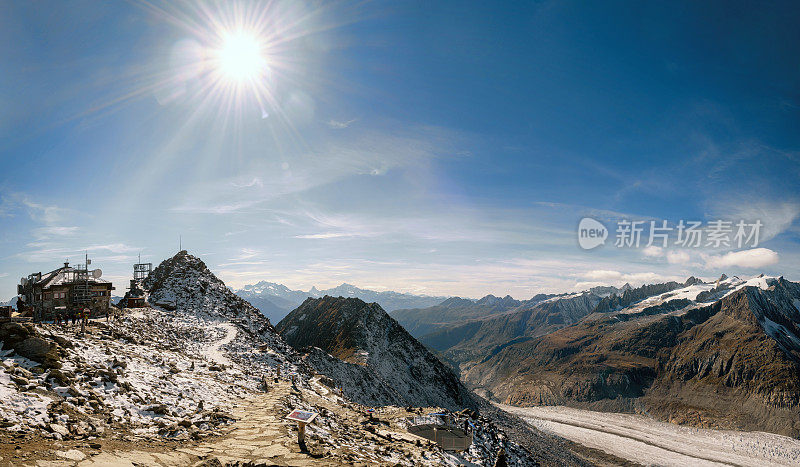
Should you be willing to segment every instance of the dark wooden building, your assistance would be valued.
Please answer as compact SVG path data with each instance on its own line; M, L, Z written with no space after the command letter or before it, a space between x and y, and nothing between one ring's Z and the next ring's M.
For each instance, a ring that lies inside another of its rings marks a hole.
M90 309L93 315L105 315L110 307L111 293L114 288L111 282L106 281L100 278L100 270L90 271L84 264L73 268L66 261L63 267L44 274L40 272L32 274L22 279L18 289L19 299L25 309L35 320L44 319L52 319L57 312L68 312L86 308Z

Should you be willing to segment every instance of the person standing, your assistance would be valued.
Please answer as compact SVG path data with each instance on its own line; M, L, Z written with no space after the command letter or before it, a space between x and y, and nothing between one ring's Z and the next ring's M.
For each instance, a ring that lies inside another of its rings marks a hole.
M89 312L88 308L83 308L80 318L81 318L81 328L80 333L81 335L85 334L87 322L88 322L88 318Z

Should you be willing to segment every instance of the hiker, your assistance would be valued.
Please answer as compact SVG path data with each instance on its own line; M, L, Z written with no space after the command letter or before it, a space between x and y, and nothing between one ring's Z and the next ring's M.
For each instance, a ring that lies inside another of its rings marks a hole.
M72 322L73 326L74 325L76 324L77 314L76 310L74 309L70 309L70 315Z
M81 313L81 326L80 333L81 335L85 334L87 321L88 323L89 310L88 308L84 308Z

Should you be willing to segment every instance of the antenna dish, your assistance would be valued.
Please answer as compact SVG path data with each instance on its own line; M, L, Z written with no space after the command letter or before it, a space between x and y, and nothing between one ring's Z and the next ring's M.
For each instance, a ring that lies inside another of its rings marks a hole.
M96 279L101 277L102 275L102 270L98 268L99 269L96 269L91 272L92 276L92 277Z

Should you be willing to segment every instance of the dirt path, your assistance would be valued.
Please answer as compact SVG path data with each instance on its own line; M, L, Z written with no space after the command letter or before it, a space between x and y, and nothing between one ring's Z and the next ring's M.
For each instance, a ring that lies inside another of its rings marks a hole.
M288 382L283 381L275 384L268 393L243 400L232 411L237 421L222 430L219 436L203 442L186 442L182 447L161 449L134 448L128 449L117 449L100 452L89 449L70 449L56 453L58 460L38 460L24 464L35 466L78 466L82 467L115 466L191 466L216 458L223 464L238 462L271 465L301 466L310 465L318 466L343 465L330 459L319 459L301 451L298 446L294 423L284 419L286 412L281 406L281 400L289 394L292 385Z
M233 363L226 357L221 349L223 346L228 344L233 341L236 336L237 331L236 326L230 323L223 323L218 327L225 330L226 334L222 339L216 342L210 347L203 352L209 360L222 365L229 366Z

